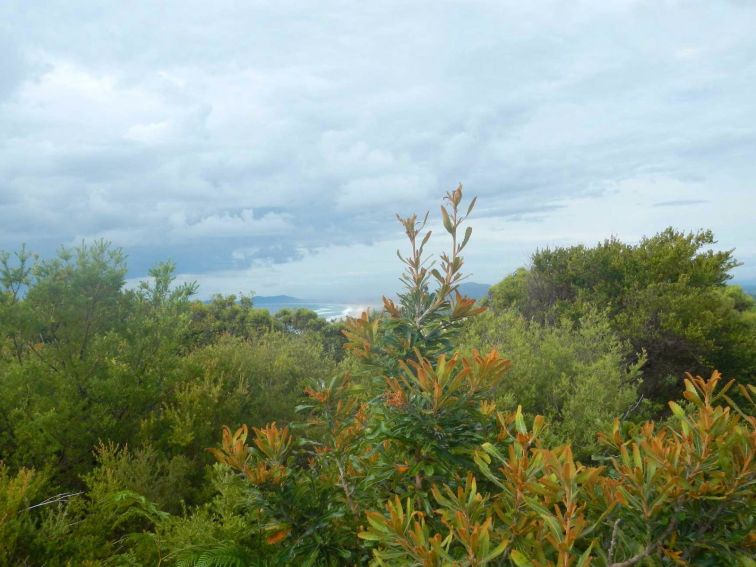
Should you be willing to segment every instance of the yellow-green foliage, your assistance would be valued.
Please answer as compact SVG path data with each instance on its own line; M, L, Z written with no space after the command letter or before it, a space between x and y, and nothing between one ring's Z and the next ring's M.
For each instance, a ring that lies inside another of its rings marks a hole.
M0 565L10 565L15 561L22 563L30 550L29 546L34 536L35 526L31 508L40 496L41 489L44 484L44 477L33 470L24 468L20 469L17 473L11 474L6 465L0 462Z
M616 416L636 416L643 407L638 388L645 359L643 355L634 357L628 345L618 339L605 316L598 312L587 313L576 325L565 318L553 326L527 320L514 309L499 312L488 311L468 323L462 344L466 348L495 348L512 360L512 367L494 396L500 408L513 411L520 404L527 415L543 414L551 424L545 438L550 442L571 442L577 455L587 459L599 450L595 432L608 426Z
M180 367L181 376L175 383L169 399L155 416L144 424L143 436L147 440L161 438L169 446L182 453L197 456L212 443L220 426L225 423L236 426L242 423L261 425L270 420L291 421L295 416L294 409L308 380L323 378L336 370L335 362L324 354L321 342L313 336L288 334L281 332L268 332L248 340L225 335L214 344L200 348L184 358Z

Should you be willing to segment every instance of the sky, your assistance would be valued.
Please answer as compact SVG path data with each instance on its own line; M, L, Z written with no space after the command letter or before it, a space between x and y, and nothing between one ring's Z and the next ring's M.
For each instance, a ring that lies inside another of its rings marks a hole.
M104 237L127 252L130 282L145 276L151 265L171 258L181 279L198 281L202 298L217 293L287 294L308 299L349 302L370 301L397 290L401 266L394 251L407 248L394 214L431 211L432 249L438 253L446 244L437 209L444 193L463 181L466 195L478 197L465 264L472 281L494 283L527 262L536 248L597 242L613 235L632 242L670 226L683 230L713 228L720 248L733 250L743 265L735 270L736 282L756 281L756 1L582 1L352 2L222 1L109 2L1 0L0 21L0 249L14 250L22 243L48 257L58 248Z

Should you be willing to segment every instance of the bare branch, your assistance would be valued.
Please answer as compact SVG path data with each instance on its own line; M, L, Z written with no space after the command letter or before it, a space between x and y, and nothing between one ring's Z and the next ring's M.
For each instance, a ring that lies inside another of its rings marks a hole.
M55 504L60 502L64 502L76 496L83 494L83 490L79 492L71 493L61 493L50 497L40 502L25 509L26 512L33 509L39 507Z

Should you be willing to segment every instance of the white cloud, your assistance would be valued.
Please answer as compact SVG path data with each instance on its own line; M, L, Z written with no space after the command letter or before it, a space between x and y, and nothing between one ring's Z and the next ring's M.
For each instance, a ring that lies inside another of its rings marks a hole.
M420 171L415 173L366 177L351 180L345 183L337 201L337 206L341 209L368 208L380 205L404 206L407 202L414 203L421 202L428 199L436 188L436 182L430 173Z
M129 139L147 144L158 142L167 138L170 132L170 124L166 121L157 122L142 124L136 124L128 128L125 137Z
M481 199L468 263L478 280L493 281L523 262L537 245L599 240L613 233L632 240L671 224L685 229L712 226L724 246L735 246L746 265L737 273L756 280L753 225L746 218L756 172L756 113L752 99L756 84L756 7L747 3L607 2L392 2L355 6L325 1L315 9L297 2L183 2L93 5L51 0L42 10L25 1L0 2L0 75L0 248L11 248L23 241L49 252L55 245L103 235L126 248L135 271L166 257L217 287L249 277L252 289L297 286L311 295L378 294L395 283L394 240L400 232L392 213L437 210L437 197L460 181Z

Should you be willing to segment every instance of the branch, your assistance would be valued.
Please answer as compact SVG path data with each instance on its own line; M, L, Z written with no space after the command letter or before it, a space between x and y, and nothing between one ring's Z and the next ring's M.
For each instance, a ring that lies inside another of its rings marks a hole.
M641 395L634 405L629 408L623 415L620 420L620 421L624 421L630 414L636 410L643 400L644 399L644 395L642 393Z
M355 502L352 500L350 490L346 480L345 473L344 469L339 459L337 457L336 462L339 472L340 481L341 487L345 495L346 500L349 507L354 516L359 516L359 510Z
M671 521L660 537L654 542L648 545L643 551L624 561L615 563L611 563L608 567L630 567L634 565L650 555L661 545L663 541L673 533L677 526L677 518L673 517Z
M51 363L42 356L33 345L29 345L30 350L37 356L40 361L46 365L56 373L60 373L60 369ZM41 334L39 335L41 343L44 343L44 340Z
M83 492L78 492L74 493L61 493L50 497L41 502L31 506L30 506L24 510L28 511L38 507L44 506L66 501L73 497L83 494Z
M612 563L613 559L614 552L617 540L618 530L621 519L618 517L613 526L610 544L607 556L607 561L610 565Z

